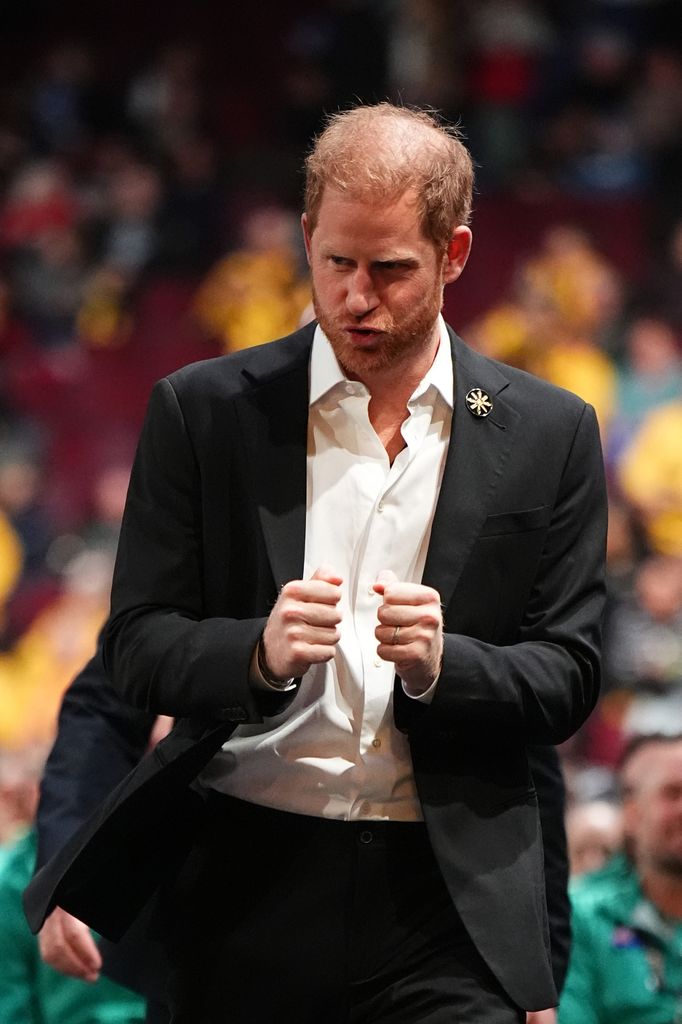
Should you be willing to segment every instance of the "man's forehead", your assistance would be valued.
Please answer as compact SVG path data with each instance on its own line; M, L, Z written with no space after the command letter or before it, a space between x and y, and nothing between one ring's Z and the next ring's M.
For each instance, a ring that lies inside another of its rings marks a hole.
M421 217L421 208L419 192L413 187L400 186L390 189L385 184L375 183L358 184L354 187L340 188L331 183L324 186L321 196L318 217L325 208L339 204L348 208L355 207L359 210L363 208L382 213L396 210L411 211L417 217Z
M333 247L344 241L362 242L371 240L380 249L386 249L384 254L377 252L375 259L400 259L399 248L406 248L405 257L409 255L407 250L427 244L430 248L435 243L426 235L418 194L413 190L397 192L393 195L363 192L348 192L329 187L324 193L313 229L319 243Z
M627 787L650 790L661 785L678 782L682 785L682 740L676 740L670 743L662 742L643 747L633 755L632 759L623 771L623 778Z

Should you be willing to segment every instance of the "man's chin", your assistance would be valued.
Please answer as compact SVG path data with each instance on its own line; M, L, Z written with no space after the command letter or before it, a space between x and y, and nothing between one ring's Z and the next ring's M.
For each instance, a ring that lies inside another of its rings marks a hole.
M333 330L328 330L324 328L338 361L348 374L360 376L364 373L371 373L386 369L396 364L396 355L390 342L385 334L370 343L365 343L356 345L340 332Z

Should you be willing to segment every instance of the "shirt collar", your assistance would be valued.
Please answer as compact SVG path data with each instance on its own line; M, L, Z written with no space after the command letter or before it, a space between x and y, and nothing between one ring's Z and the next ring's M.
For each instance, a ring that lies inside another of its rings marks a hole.
M313 405L340 384L350 383L339 364L329 340L319 324L315 328L311 355L309 405ZM443 317L439 314L438 321L440 341L436 355L428 371L411 396L410 401L418 400L433 386L452 410L454 402L452 353L449 334Z

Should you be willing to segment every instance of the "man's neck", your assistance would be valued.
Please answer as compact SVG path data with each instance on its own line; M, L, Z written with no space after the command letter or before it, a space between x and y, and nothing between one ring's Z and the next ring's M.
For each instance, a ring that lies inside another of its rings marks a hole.
M408 417L407 403L417 387L428 371L433 361L437 347L437 343L431 353L419 363L378 373L363 381L370 392L370 399L368 413L371 424L387 452L391 464L405 445L401 430L402 425Z

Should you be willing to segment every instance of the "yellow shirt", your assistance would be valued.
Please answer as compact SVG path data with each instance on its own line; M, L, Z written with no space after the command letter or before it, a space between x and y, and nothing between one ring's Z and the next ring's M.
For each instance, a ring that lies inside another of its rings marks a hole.
M640 510L653 548L664 554L682 556L682 402L676 402L658 408L647 417L623 457L619 467L619 478L624 495Z

